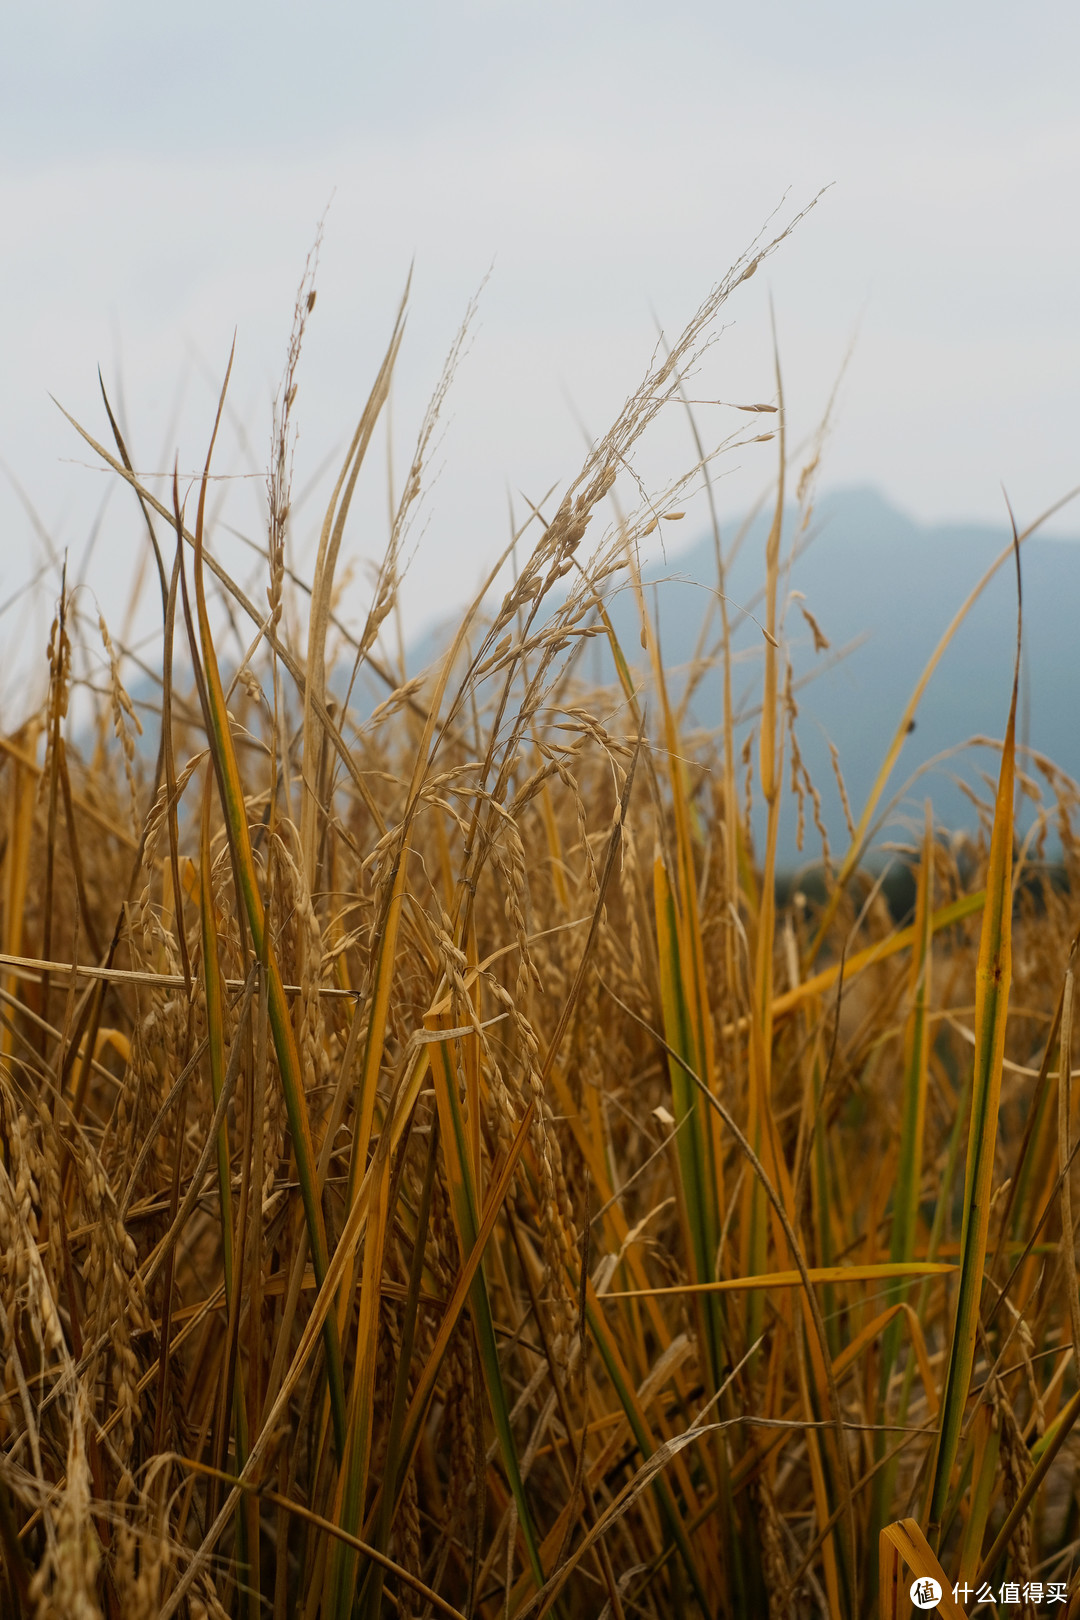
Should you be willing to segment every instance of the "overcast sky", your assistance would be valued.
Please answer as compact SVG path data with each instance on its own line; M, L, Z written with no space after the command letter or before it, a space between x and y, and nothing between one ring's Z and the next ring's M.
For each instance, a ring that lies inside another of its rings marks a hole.
M578 469L583 429L601 433L646 369L659 322L674 334L777 206L786 219L826 185L832 188L760 275L740 289L700 387L713 399L771 398L770 290L795 436L817 420L856 328L859 334L826 458L825 485L871 483L924 519L1002 517L1002 482L1025 519L1080 481L1080 101L1080 9L1074 4L922 3L579 0L414 0L407 5L192 3L176 7L46 2L7 11L0 84L0 455L24 487L55 545L80 556L107 484L49 399L50 392L103 437L96 367L122 399L137 464L147 472L200 463L233 330L238 332L232 403L250 442L249 459L230 433L218 470L249 473L266 460L272 390L282 367L297 282L328 201L318 300L300 373L297 488L351 429L377 365L410 262L415 260L412 304L392 418L399 465L468 300L490 268L475 335L453 396L407 600L415 623L462 597L507 534L507 490L534 498ZM90 575L111 605L130 579L139 531L120 490L105 513ZM0 486L0 601L42 553L12 484ZM733 514L768 476L772 446L757 446L724 464L720 508ZM375 556L385 539L383 447L349 541L354 557ZM689 458L682 424L662 424L646 471L662 476ZM232 491L233 522L257 532L262 482L253 476ZM298 540L321 516L315 497L299 513ZM1080 512L1058 519L1059 532L1080 532Z

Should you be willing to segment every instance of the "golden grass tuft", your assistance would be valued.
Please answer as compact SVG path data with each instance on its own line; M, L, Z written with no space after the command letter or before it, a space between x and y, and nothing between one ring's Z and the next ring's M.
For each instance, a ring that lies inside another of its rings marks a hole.
M802 472L789 466L781 386L772 405L780 463L764 571L762 705L749 735L735 727L723 549L716 529L724 711L716 738L688 739L637 573L637 541L709 483L713 451L667 488L647 497L633 480L633 448L709 343L718 311L786 233L741 258L590 453L552 512L536 510L513 540L520 566L500 597L501 558L434 669L410 680L383 642L437 418L465 339L456 341L420 435L362 633L350 638L337 613L337 568L354 489L385 404L403 332L404 302L329 503L310 588L287 569L293 398L315 264L301 286L270 458L265 602L250 600L215 558L203 477L194 518L140 481L110 410L113 450L80 432L140 500L160 584L162 636L142 747L123 638L81 621L64 581L50 640L46 703L0 738L0 1606L20 1617L234 1616L308 1620L410 1616L856 1616L905 1614L913 1574L946 1575L945 1613L967 1612L982 1581L1077 1595L1076 1272L1068 1180L1078 1135L1068 1080L1080 867L1076 786L1044 760L1035 834L1020 845L1012 825L1017 750L1008 718L993 825L959 842L927 824L904 854L915 881L915 917L895 923L865 862L867 839L925 680L882 745L883 771L866 806L844 804L849 847L824 858L821 894L779 898L779 816L822 815L801 755L786 638L789 545L806 532L822 434ZM636 593L643 653L619 645L605 603L618 583ZM382 681L382 701L366 718L331 680L347 664ZM74 674L80 636L105 644L106 688L89 696ZM593 691L580 675L582 649L602 638L617 684ZM790 471L800 492L796 534L787 535L783 491ZM1054 828L1063 857L1052 875L1041 853Z

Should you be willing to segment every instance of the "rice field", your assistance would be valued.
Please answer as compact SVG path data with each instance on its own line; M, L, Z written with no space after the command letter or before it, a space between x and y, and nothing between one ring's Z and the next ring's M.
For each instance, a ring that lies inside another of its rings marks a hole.
M881 715L881 774L833 849L801 753L790 647L790 554L811 521L820 445L791 452L779 370L737 440L770 439L777 469L754 640L761 698L750 720L734 713L732 659L747 622L723 593L727 536L715 531L722 712L704 737L686 719L698 670L666 672L638 566L639 544L696 496L711 510L715 460L681 394L725 304L781 240L757 243L720 282L549 505L530 513L430 670L407 676L391 634L403 549L463 335L421 424L362 632L349 634L338 608L352 494L380 427L403 334L403 305L329 500L309 578L288 565L295 377L316 294L310 268L298 297L267 478L264 586L252 599L218 561L206 502L217 427L207 422L206 476L168 499L138 477L109 403L82 438L140 505L161 623L148 700L132 701L135 660L62 581L49 643L46 702L0 734L0 1609L26 1620L419 1617L888 1617L911 1614L910 1583L937 1579L943 1614L1080 1614L1076 1353L1080 1324L1070 1169L1080 1136L1070 1095L1080 788L1015 742L1016 682L986 812L968 834L938 828L929 803L892 859L909 872L914 907L895 917L868 851L933 662L901 715ZM661 411L685 411L698 446L689 469L655 492L634 481L634 451ZM776 871L780 817L797 818L814 882ZM633 593L640 635L620 645L607 609L615 589ZM609 689L583 677L594 643L614 671ZM993 565L1022 575L1024 531ZM381 686L374 709L355 700L359 676ZM1023 839L1013 823L1021 794L1035 815Z

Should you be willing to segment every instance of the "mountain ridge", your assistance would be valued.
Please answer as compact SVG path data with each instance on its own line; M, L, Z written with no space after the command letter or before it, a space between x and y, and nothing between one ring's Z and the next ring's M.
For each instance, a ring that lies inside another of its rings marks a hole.
M797 734L802 755L821 797L832 848L846 844L846 819L828 745L835 744L852 811L857 819L919 676L958 609L1011 540L1008 527L973 523L922 524L867 485L822 495L792 563L784 597L798 709ZM977 819L970 792L988 798L983 772L997 778L997 751L984 746L927 768L930 760L978 735L1000 740L1007 720L1016 640L1016 573L1007 560L980 594L934 671L882 803L922 768L884 836L900 835L922 816L922 801L931 796L939 825L970 829ZM1023 631L1018 740L1080 779L1080 669L1074 624L1080 600L1080 540L1034 534L1022 545ZM709 534L661 560L642 565L643 583L656 586L659 638L666 666L676 677L692 657L709 591L716 596L715 544ZM753 723L751 712L760 683L761 630L741 609L751 608L764 577L764 546L770 518L764 514L752 523L725 576L734 647L751 663L735 687L741 744ZM611 601L612 622L631 663L643 663L634 595L623 589ZM721 711L719 668L712 667L694 694L688 716L701 730L719 727ZM782 861L796 864L795 815L785 807L779 848ZM587 673L607 682L615 673L598 640L588 655ZM423 667L444 639L431 631L414 646L410 667ZM806 607L830 643L830 651L815 653L813 632L798 609ZM787 556L799 515L786 511L782 543ZM738 524L723 527L721 541L729 548ZM805 858L812 859L821 843L809 838Z

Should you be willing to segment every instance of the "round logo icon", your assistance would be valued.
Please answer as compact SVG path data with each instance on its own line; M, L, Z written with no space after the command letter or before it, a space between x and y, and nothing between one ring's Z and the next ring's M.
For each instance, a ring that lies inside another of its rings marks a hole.
M909 1593L912 1603L919 1609L928 1610L936 1608L943 1595L940 1583L932 1577L923 1576L916 1579L910 1586Z

